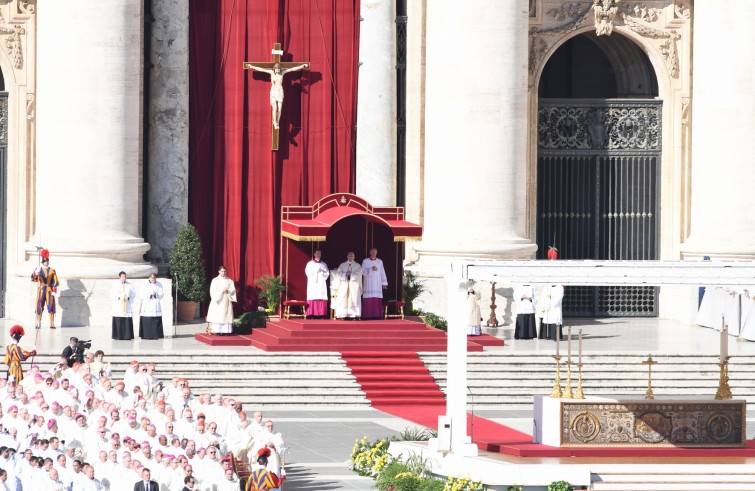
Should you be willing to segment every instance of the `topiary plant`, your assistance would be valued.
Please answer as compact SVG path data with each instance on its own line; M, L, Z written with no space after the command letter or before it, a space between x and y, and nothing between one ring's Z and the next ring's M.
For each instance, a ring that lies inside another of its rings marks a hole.
M196 228L190 223L180 229L174 245L169 255L169 274L176 283L178 300L185 301L201 302L206 298L208 289L203 257L202 243Z

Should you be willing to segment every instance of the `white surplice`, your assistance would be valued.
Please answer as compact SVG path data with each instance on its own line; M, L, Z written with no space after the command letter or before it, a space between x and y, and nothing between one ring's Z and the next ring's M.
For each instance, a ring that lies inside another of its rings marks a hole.
M341 264L331 277L331 292L333 296L332 303L337 318L352 317L361 317L362 269L358 262L347 262Z

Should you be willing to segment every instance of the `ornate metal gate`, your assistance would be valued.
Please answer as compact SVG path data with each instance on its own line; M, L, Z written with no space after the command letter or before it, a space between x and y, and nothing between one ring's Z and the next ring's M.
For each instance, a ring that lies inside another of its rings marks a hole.
M5 280L6 270L5 266L6 262L6 232L7 210L6 198L7 180L7 156L8 134L8 92L0 92L0 318L5 316L5 303L6 285Z
M538 114L538 185L537 238L538 258L545 258L549 245L557 245L560 259L649 260L658 259L659 173L660 169L662 102L655 100L563 100L545 99L540 101ZM569 287L564 300L564 316L657 316L657 289L653 287Z

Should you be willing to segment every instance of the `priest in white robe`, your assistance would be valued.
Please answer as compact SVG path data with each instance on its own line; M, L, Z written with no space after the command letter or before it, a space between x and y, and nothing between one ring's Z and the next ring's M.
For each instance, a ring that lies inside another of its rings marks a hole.
M308 318L327 318L327 281L330 275L327 265L321 258L321 250L316 250L313 255L313 259L307 263L305 270L305 274L307 278L307 298L308 305L306 313Z
M333 277L337 286L333 285L333 280L331 283L331 291L333 296L332 303L335 312L336 318L343 319L355 319L361 317L362 275L362 269L359 263L354 260L355 256L354 252L347 253L347 261L340 264Z
M467 327L467 335L473 336L477 336L481 335L481 312L480 307L481 293L475 290L474 285L469 285L467 293L468 318Z
M164 337L162 321L161 301L164 295L162 284L158 281L155 273L151 273L148 282L143 287L140 292L141 301L140 310L140 316L139 337L143 339L160 339Z
M211 299L208 310L206 320L210 325L212 334L225 335L232 334L233 314L232 302L236 302L236 291L234 283L231 279L226 276L226 270L224 266L220 266L218 272L218 276L213 279L210 286L210 295Z
M362 263L363 288L362 311L362 319L383 319L383 293L387 288L388 284L387 277L382 260L377 257L377 249L373 247L369 252L369 257L364 259Z
M557 338L564 339L562 331L562 305L564 294L564 287L561 285L547 285L540 290L538 305L541 312L542 321L540 325L539 336L540 339L550 339L555 341Z
M513 293L513 299L517 308L517 313L514 339L534 339L537 335L535 316L535 306L537 301L536 290L532 285L519 285L514 288Z
M134 338L132 305L136 296L136 292L133 286L127 279L127 275L123 270L119 274L119 281L113 285L111 290L112 310L112 339L117 340L130 340Z

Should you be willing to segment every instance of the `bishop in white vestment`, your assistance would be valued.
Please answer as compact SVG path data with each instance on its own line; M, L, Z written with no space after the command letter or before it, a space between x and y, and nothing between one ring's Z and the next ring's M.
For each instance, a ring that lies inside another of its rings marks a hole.
M383 291L387 289L388 283L386 274L382 260L377 257L377 248L371 248L369 252L369 257L364 259L362 263L363 288L362 315L362 319L382 319L383 315Z
M340 264L333 277L337 284L335 287L331 281L331 291L333 296L332 303L335 312L336 318L345 319L354 319L361 316L362 276L362 269L359 263L354 260L355 255L352 251L347 254L347 261Z
M308 262L305 268L305 274L307 278L307 300L308 304L306 313L308 318L316 318L320 317L325 318L327 315L327 281L330 274L326 263L321 260L321 250L316 250L311 261Z

